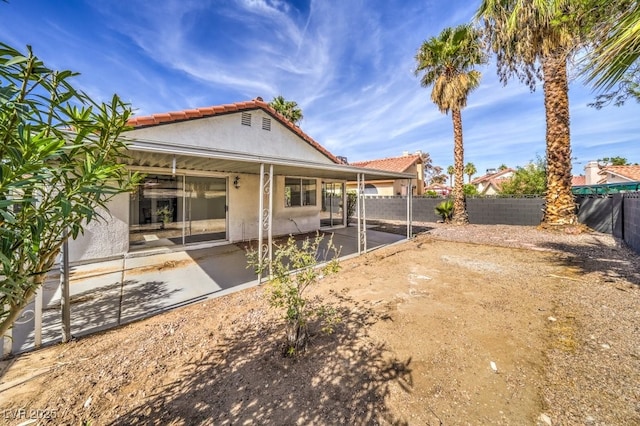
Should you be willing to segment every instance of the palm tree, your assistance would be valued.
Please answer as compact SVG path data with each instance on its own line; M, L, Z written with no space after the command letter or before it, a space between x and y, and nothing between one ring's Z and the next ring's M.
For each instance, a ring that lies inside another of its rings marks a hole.
M483 0L475 16L484 21L489 47L497 54L498 74L504 84L513 74L534 90L539 78L543 79L544 100L546 119L546 142L547 186L543 223L551 225L577 224L577 218L574 198L571 192L571 157L567 68L568 59L578 45L582 30L572 8L575 4L567 0ZM540 75L539 63L543 71Z
M270 106L293 124L297 125L303 118L302 110L298 106L297 102L293 101L287 101L281 94L272 100L269 104Z
M464 168L464 175L465 173L468 177L468 182L470 185L471 181L471 177L478 172L474 164L470 162L466 164Z
M466 105L469 93L478 87L482 73L472 68L478 65L486 63L487 59L481 45L479 32L472 25L467 24L451 28L445 28L438 37L433 37L423 43L416 55L417 66L415 71L416 75L423 73L420 84L424 87L432 86L431 99L442 113L452 113L454 140L454 158L455 180L453 193L454 197L454 207L453 222L457 224L464 224L468 223L463 186L464 166L464 156L461 111Z
M455 169L452 164L447 167L447 174L449 175L450 181L450 186L453 186L453 177L455 173Z
M640 80L640 8L636 2L621 1L621 11L607 14L609 20L594 28L592 36L596 42L596 46L587 57L587 65L585 71L588 81L594 82L595 89L610 90L618 83L631 83L633 89L638 97L638 80ZM594 4L586 3L588 8L583 12L588 13L602 4L595 0Z

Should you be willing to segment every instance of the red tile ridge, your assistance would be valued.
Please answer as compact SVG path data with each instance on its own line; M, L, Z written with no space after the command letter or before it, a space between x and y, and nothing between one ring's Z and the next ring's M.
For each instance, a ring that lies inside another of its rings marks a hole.
M193 108L181 111L176 111L164 113L158 113L145 116L134 117L128 120L127 124L135 128L145 127L174 122L184 121L197 118L203 118L221 114L256 109L261 109L268 113L336 164L344 163L308 135L302 131L300 127L295 125L280 114L261 98L257 98L253 100L221 105Z

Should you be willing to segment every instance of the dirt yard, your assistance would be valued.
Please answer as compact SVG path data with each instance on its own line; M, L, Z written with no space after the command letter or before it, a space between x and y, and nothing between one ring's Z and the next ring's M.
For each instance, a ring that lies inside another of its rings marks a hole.
M43 424L104 425L345 424L476 425L480 424L517 425L640 424L640 259L608 236L597 234L568 235L521 227L493 226L456 227L435 225L415 239L342 262L341 273L323 279L313 294L337 307L343 318L333 335L315 334L307 353L296 360L282 357L283 329L280 313L268 307L262 286L181 309L65 345L55 346L5 361L0 386L0 422L16 425L35 417Z

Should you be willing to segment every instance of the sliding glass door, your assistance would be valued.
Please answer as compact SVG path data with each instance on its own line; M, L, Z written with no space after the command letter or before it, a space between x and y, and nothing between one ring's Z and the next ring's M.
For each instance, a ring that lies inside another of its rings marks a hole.
M187 175L185 189L185 209L186 213L185 224L185 243L226 239L226 226L227 196L226 192L227 184L226 178L191 177Z
M343 219L343 195L344 187L343 183L323 182L322 191L322 207L320 215L322 227L328 227L341 226L344 224Z
M186 244L196 242L226 240L226 228L227 178L179 176L156 174L148 174L131 195L130 210L130 250L146 248Z

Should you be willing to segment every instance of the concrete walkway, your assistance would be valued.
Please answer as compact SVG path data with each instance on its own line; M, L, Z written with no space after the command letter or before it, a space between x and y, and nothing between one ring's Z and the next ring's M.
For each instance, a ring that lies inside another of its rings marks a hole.
M254 286L258 284L257 278L251 269L247 269L246 254L240 245L229 244L206 248L159 252L144 255L140 253L121 259L72 267L70 279L72 336L77 337L118 326L165 311ZM61 322L59 276L53 275L44 286L44 301L42 339L43 345L61 342ZM12 353L24 352L34 348L34 303L30 303L13 326ZM334 245L341 248L341 258L357 254L357 228L350 227L325 232L334 234ZM404 240L405 236L376 231L369 229L367 233L367 248L370 250Z

